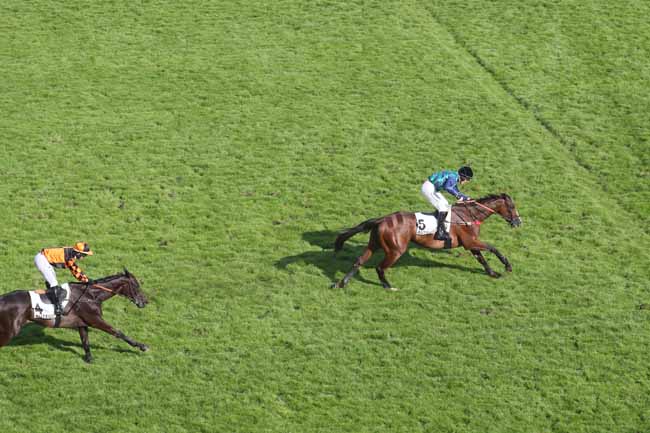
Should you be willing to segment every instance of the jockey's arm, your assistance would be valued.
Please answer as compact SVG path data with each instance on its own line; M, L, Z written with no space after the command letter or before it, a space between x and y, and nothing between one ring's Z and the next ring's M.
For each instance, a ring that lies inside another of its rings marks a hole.
M455 197L460 200L469 200L470 198L459 191L455 182L449 181L443 185L443 186L446 191Z
M67 266L70 270L73 276L79 281L84 282L88 282L88 278L83 272L80 267L76 264L74 260L71 260L66 263Z

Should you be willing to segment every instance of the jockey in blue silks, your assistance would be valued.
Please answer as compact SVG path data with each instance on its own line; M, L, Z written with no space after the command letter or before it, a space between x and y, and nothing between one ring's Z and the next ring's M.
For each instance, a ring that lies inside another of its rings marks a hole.
M434 173L426 179L421 188L422 195L438 210L437 223L437 230L434 238L440 240L445 240L449 239L449 235L445 229L445 219L451 208L447 200L441 192L445 191L462 201L471 199L458 190L458 184L462 185L470 181L473 176L473 170L468 166L463 166L458 171L448 170L439 171Z

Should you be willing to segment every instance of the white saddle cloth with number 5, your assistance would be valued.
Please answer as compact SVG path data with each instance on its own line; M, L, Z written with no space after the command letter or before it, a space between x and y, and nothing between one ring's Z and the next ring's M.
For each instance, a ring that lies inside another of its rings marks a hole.
M415 212L416 222L416 235L426 235L431 234L436 232L437 228L437 219L435 214ZM448 233L450 229L451 217L451 212L448 212L445 219L445 227Z

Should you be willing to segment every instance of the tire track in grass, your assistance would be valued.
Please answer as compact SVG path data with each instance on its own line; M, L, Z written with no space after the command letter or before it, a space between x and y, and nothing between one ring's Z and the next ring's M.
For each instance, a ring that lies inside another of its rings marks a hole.
M507 82L504 78L500 77L492 66L480 56L478 52L465 41L455 29L444 24L430 7L423 6L437 25L442 29L448 33L455 44L463 49L480 67L485 72L498 84L500 88L514 100L517 104L521 108L532 115L535 120L542 128L559 142L569 153L576 164L587 172L592 173L593 169L591 165L580 158L576 153L576 147L575 139L571 139L561 134L557 128L536 109L534 105L525 98L519 95ZM617 203L633 220L636 214L635 210L630 208L623 203ZM599 182L595 182L603 193L607 192ZM642 233L649 234L648 229L641 227Z
M454 42L473 58L480 67L513 99L515 100L517 104L532 115L537 122L542 127L562 144L570 150L574 147L550 122L541 115L530 102L523 97L519 96L515 91L504 79L499 77L495 70L479 55L477 51L467 44L467 43L454 29L447 26L438 18L434 12L425 7L435 22L443 29L450 34ZM589 165L580 160L574 155L577 164L582 167L588 170L590 169Z

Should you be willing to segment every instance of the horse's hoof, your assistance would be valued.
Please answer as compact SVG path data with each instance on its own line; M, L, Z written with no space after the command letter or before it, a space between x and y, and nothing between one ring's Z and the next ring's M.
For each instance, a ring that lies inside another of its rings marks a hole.
M512 272L512 266L507 266L505 270L510 273Z
M144 344L143 343L140 347L140 350L144 352L147 352L149 350L149 346L148 346Z
M93 359L93 357L88 355L89 356L84 356L83 358L84 362L88 363L92 363Z
M387 287L389 288L384 288L388 291L395 292L399 291L399 289L394 287Z
M492 277L492 278L496 278L497 279L501 277L501 274L496 272L493 272L488 275Z

